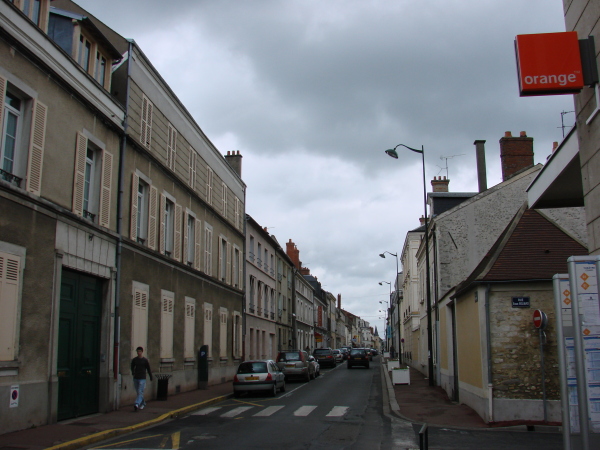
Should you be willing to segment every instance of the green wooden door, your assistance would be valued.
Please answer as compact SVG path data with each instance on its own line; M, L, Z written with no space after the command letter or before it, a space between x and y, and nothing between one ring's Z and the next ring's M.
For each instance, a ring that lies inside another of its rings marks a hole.
M62 420L98 412L99 404L100 323L102 308L102 280L93 277L65 270L62 275L59 324L58 360L57 369L59 383L58 402L58 420Z

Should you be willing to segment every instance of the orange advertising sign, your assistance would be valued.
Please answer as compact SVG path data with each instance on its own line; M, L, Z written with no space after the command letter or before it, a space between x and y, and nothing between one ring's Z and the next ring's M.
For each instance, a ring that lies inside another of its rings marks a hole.
M584 82L579 44L577 32L567 32L521 35L517 36L515 42L520 92L520 96L567 94L579 92L584 87Z

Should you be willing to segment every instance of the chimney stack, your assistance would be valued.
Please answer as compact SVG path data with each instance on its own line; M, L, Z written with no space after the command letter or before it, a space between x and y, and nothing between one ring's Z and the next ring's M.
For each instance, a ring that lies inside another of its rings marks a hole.
M420 220L420 224L421 226L425 225L425 217L423 216L421 216L419 220Z
M337 307L340 311L341 309L341 295L339 292L337 297L338 305Z
M301 275L310 275L310 269L306 267L301 267L300 270L299 269Z
M293 240L289 239L289 242L286 243L286 253L291 260L295 267L299 270L301 267L301 263L299 259L299 251L296 246L292 241Z
M475 140L474 144L476 148L476 162L477 166L478 186L480 192L487 190L487 178L485 156L485 149L484 145L486 141L484 140Z
M445 175L442 180L442 178L441 176L439 177L434 177L434 178L431 182L433 192L448 192L449 179L448 178L447 180Z
M534 165L533 138L527 136L525 131L521 132L519 137L513 137L510 131L506 131L504 137L500 139L500 151L503 181L505 181L524 169L530 168Z
M226 160L230 166L237 174L241 179L242 175L242 156L239 150L235 151L228 151L225 157Z

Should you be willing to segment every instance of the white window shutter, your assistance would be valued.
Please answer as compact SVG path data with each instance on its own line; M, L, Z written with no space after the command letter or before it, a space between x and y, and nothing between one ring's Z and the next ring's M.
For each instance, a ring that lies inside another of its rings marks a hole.
M182 237L181 239L182 231L182 206L175 203L174 231L174 241L173 256L175 260L181 262L182 248Z
M152 249L152 250L156 250L157 230L157 224L158 204L158 191L156 187L150 186L149 213L148 240L148 247Z
M17 356L17 342L18 296L21 272L20 269L20 257L9 253L0 252L0 311L3 311L0 315L0 361L14 361Z
M186 299L186 305L184 328L184 358L193 358L195 355L194 336L195 338L195 301L192 299Z
M6 93L6 86L7 84L6 79L0 76L0 127L2 123L3 124L4 105Z
M28 158L27 181L26 190L36 195L40 195L41 189L41 184L45 138L47 106L35 99L33 107L29 152Z
M188 212L184 210L183 215L182 223L183 243L182 260L184 264L188 264L187 263L189 259L188 254L188 245L190 237L188 236L189 232L188 228L189 216Z
M197 155L195 151L191 146L189 150L190 151L189 166L189 184L192 189L195 189L196 180L197 166Z
M211 358L212 356L212 308L212 304L205 303L204 306L204 344L208 346L209 351L208 352L208 357Z
M113 155L109 152L103 149L102 168L100 194L99 225L108 228L110 224L111 198Z
M139 345L145 349L147 348L148 320L148 300L149 302L148 290L134 289L133 298L132 328L131 351L132 356L136 356L136 349Z
M224 358L227 357L227 310L220 310L220 315L219 313L220 318L219 343L220 344L219 355Z
M85 176L86 158L88 139L82 134L78 132L76 140L75 159L75 168L73 192L73 212L79 216L83 216L84 191L85 183Z
M201 245L202 235L201 222L199 219L195 219L195 241L194 268L197 270L201 270L201 264L202 258Z
M170 296L163 295L162 301L161 322L161 341L160 358L173 358L173 320L174 298Z
M232 259L232 248L231 244L227 241L226 248L226 283L230 285L232 284L232 275L231 269L232 263L231 265Z
M163 255L165 252L165 239L166 235L165 230L166 225L165 220L165 215L166 203L167 199L165 195L161 193L160 197L160 201L159 222L160 226L159 231L160 236L159 237L159 252Z
M131 203L130 226L130 237L134 242L137 241L137 226L138 204L139 178L139 176L134 172L132 176L131 199Z

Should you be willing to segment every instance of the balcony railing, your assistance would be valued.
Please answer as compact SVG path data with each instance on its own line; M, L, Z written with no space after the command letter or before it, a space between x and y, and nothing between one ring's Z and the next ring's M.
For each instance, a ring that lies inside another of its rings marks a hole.
M16 186L20 188L20 183L21 185L22 178L16 176L11 173L5 171L1 169L0 170L0 177L7 182L15 184Z

